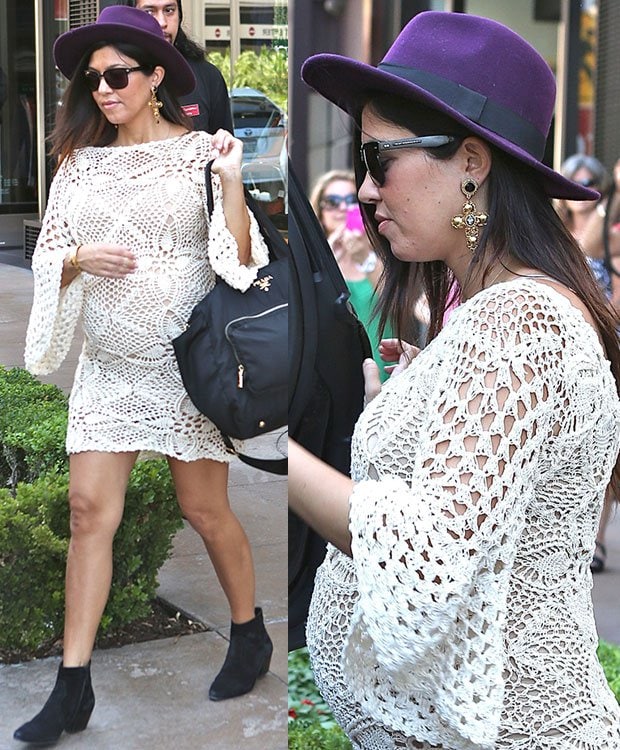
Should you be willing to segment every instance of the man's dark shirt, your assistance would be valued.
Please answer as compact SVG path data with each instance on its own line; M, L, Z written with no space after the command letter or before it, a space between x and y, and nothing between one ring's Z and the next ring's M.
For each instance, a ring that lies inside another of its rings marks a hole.
M196 88L189 95L181 96L179 100L186 114L190 116L193 123L194 130L203 130L212 134L221 128L233 133L233 126L231 110L226 84L219 70L212 64L206 61L187 60L196 78Z

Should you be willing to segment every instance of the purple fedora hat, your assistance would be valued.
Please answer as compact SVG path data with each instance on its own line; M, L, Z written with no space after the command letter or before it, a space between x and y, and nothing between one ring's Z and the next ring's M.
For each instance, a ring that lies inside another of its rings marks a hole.
M58 37L54 45L53 52L55 63L66 78L71 78L84 54L95 44L105 42L112 44L125 42L133 44L152 56L165 70L167 87L175 94L180 96L191 92L195 86L195 77L189 65L179 51L167 41L157 21L149 14L131 7L121 6L109 6L102 10L96 22L69 31Z
M419 102L448 115L469 130L535 170L541 177L547 194L552 197L580 200L593 200L600 197L597 192L574 183L543 164L542 159L554 109L556 89L554 75L545 61L531 45L503 24L481 17L460 13L428 11L417 14L403 29L379 65L375 67L346 57L330 54L320 54L310 57L302 66L302 78L314 89L358 120L364 103L376 93L390 94Z

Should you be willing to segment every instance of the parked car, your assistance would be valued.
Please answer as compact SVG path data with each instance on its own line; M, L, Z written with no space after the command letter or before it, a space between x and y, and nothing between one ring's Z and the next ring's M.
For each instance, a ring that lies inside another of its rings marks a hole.
M283 200L286 194L286 146L287 124L285 113L265 94L254 88L232 88L231 99L234 128L234 134L244 142L244 152L242 168L244 181L256 199L266 203Z

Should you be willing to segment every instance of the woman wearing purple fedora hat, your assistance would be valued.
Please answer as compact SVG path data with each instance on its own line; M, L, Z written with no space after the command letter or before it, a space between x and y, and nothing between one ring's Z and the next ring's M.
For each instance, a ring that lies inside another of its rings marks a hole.
M184 390L171 343L184 328L194 306L215 283L216 274L233 287L244 290L255 280L258 268L268 262L268 252L255 221L246 208L241 177L242 143L227 132L193 132L175 97L193 89L194 77L182 55L168 42L155 19L135 8L112 6L102 10L97 22L65 33L55 42L54 55L58 68L70 80L52 137L53 153L59 161L33 262L35 292L26 343L26 366L35 374L50 373L62 364L79 318L82 322L84 342L70 398L67 450L70 460L71 539L67 563L64 653L56 684L42 711L15 732L16 739L35 744L53 744L63 733L84 730L94 706L89 664L95 636L110 589L113 538L121 519L128 476L141 451L167 457L182 513L203 539L231 608L231 638L227 660L208 691L213 701L247 693L269 666L272 645L255 602L253 561L246 534L229 506L227 491L229 453L216 427L195 409ZM215 209L208 219L204 167L213 158Z
M410 21L377 67L332 54L315 55L303 65L303 80L352 116L356 125L355 167L368 230L383 261L382 320L392 322L402 341L409 339L417 278L422 278L431 307L430 342L421 352L403 343L401 362L381 389L373 361L365 362L368 401L353 438L351 480L294 444L289 453L289 496L293 509L331 543L317 577L307 625L307 639L317 683L356 749L441 748L448 750L578 750L620 750L620 711L596 657L597 637L592 608L590 564L598 520L608 483L619 486L620 357L613 313L597 287L580 250L555 212L550 197L593 200L598 194L557 174L541 162L554 105L554 74L537 52L515 33L494 21L460 13L424 12ZM443 312L455 287L462 303L442 326Z

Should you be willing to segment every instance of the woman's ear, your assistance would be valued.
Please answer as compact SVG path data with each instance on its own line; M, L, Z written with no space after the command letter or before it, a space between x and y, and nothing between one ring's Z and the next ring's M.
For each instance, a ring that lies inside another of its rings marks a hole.
M492 161L491 149L487 143L481 139L474 136L469 136L462 141L461 148L461 153L464 163L465 173L475 178L478 184L482 184L490 172Z
M161 66L156 66L153 72L152 85L159 87L161 84L165 76L165 69Z

